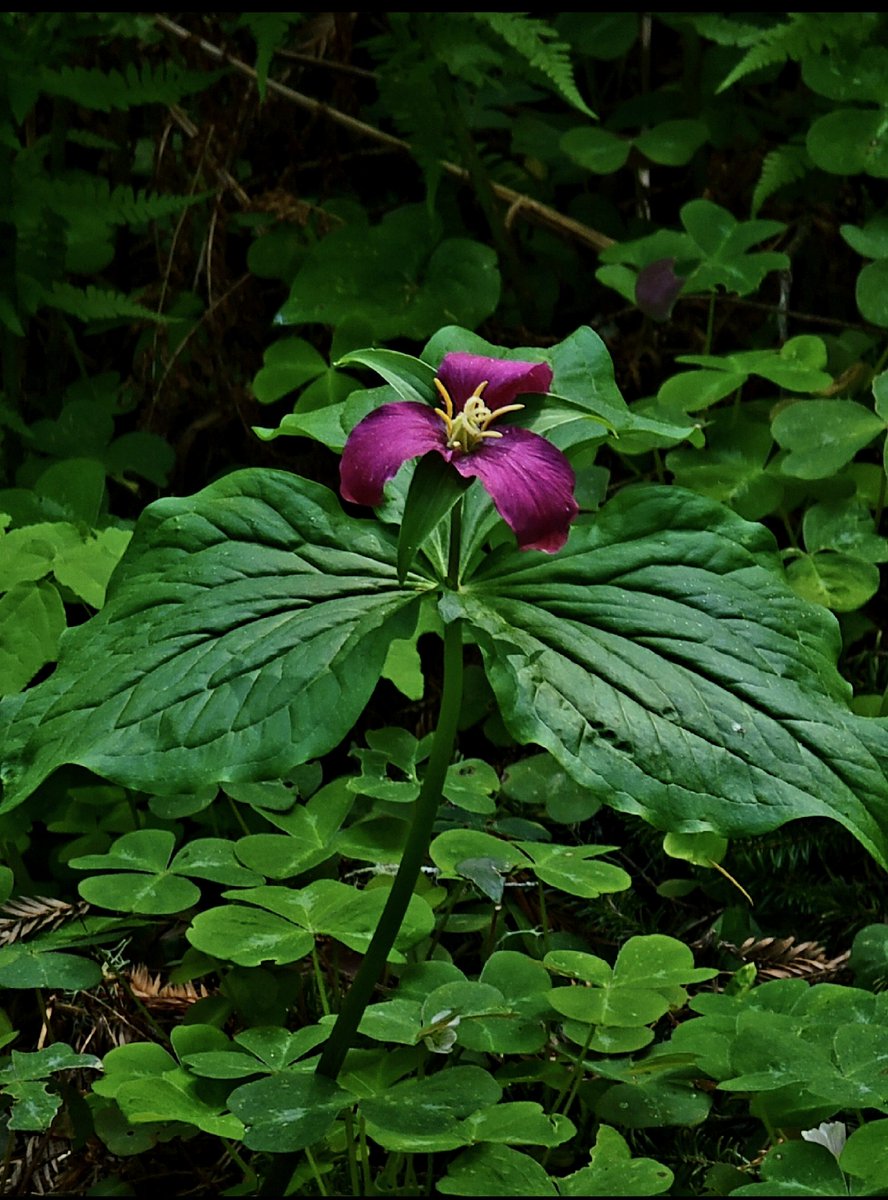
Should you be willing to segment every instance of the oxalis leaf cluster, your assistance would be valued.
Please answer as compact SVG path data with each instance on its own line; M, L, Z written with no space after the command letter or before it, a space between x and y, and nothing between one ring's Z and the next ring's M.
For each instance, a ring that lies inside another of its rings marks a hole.
M887 23L879 14L350 13L150 15L34 13L0 18L2 396L0 436L0 1191L133 1196L152 1178L171 1191L231 1195L883 1195L888 1185L888 915L888 673L883 644L888 405L885 212L880 192Z

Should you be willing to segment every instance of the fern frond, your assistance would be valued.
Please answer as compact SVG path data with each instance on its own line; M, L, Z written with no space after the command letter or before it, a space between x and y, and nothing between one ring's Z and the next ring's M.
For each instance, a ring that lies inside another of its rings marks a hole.
M740 48L754 44L775 25L765 27L761 25L747 23L715 13L687 14L689 22L698 34L720 45Z
M570 57L570 47L559 39L556 31L547 22L529 17L526 13L502 12L479 12L470 14L473 19L495 34L526 61L530 67L542 74L564 99L587 115L595 116L582 98L575 84Z
M752 198L751 215L755 218L765 200L781 188L802 178L812 167L812 163L805 147L801 145L787 144L768 152L763 161L761 173Z
M781 65L789 59L796 61L837 48L844 42L860 43L879 18L879 14L802 12L788 14L788 19L780 24L764 29L741 60L718 87L717 92L722 92L740 79L754 71L773 65Z
M281 44L290 26L303 18L303 13L273 12L260 12L256 13L245 13L237 24L248 29L256 44L257 52L255 67L257 86L261 100L265 101L267 86L267 76L272 57Z
M47 305L86 321L117 320L138 320L165 321L163 317L122 293L109 289L92 286L82 289L66 283L56 282L44 301Z
M171 63L165 63L156 68L144 63L141 71L133 64L129 64L123 74L116 70L105 72L94 68L66 67L56 70L45 68L41 74L41 89L50 94L66 98L83 107L108 113L115 109L126 110L137 105L156 103L168 106L178 104L184 96L203 90L221 77L222 72L196 72L183 69Z
M73 224L84 215L88 215L92 223L100 222L110 225L139 225L177 215L190 206L206 199L212 192L204 192L186 196L156 194L122 185L112 189L106 180L92 175L74 179L47 179L41 182L38 195L48 208Z

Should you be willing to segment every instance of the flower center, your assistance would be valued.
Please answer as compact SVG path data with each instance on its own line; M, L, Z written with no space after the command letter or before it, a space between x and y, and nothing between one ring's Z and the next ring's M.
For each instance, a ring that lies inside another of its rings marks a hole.
M466 401L461 412L455 413L452 399L442 382L436 378L434 383L443 401L444 408L435 410L445 425L448 448L468 453L476 449L484 439L502 438L501 432L489 429L491 423L504 414L524 409L522 404L507 405L491 411L480 397L490 381L482 381Z

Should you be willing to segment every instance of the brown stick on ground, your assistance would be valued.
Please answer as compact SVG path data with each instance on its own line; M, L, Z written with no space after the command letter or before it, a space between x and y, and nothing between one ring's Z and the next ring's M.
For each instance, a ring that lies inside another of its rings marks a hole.
M497 198L509 206L508 223L521 216L581 243L599 252L614 244L614 240L594 229L559 212L552 207L503 185L491 183L492 191ZM362 137L370 138L398 152L411 154L410 144L268 77L266 87L306 110L324 117ZM205 39L191 33L183 27L162 14L155 14L155 22L162 29L183 40L192 41L211 57L230 66L254 81L257 77L255 70L246 63ZM469 172L456 164L442 159L441 166L445 172L461 182L470 183Z

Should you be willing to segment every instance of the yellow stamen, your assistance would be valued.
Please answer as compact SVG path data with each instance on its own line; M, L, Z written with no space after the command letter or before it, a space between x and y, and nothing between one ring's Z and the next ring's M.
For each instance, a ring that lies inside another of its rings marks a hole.
M485 439L502 438L502 433L488 428L493 421L504 414L521 410L524 406L520 404L503 406L496 410L490 410L480 397L490 381L481 381L466 401L462 411L455 414L452 399L442 382L437 378L433 381L444 403L444 409L435 410L445 424L448 448L461 450L466 453L471 452Z

